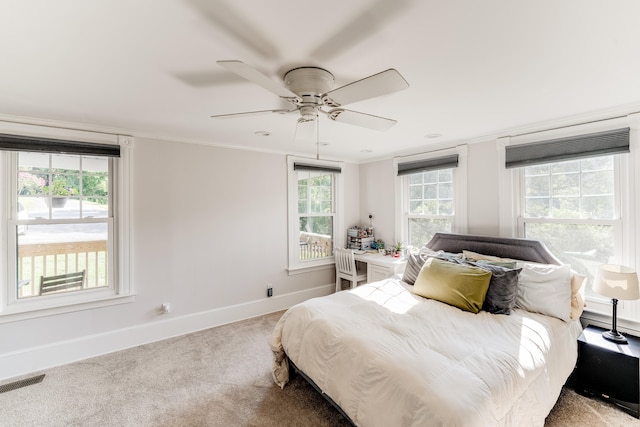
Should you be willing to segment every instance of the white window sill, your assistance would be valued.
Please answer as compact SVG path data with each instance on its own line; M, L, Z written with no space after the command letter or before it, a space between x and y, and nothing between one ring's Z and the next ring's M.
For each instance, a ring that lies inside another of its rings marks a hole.
M592 325L608 329L611 329L612 325L612 313L606 314L592 311L588 311L585 309L580 319L583 325L583 326ZM640 336L640 322L617 317L617 328L620 332L627 333L636 336Z
M36 318L67 313L104 307L121 304L130 303L134 301L136 295L110 295L112 296L88 299L86 298L75 298L69 302L46 305L36 301L32 302L20 303L8 306L0 314L0 324Z
M288 274L289 276L308 273L318 271L333 269L335 264L333 260L330 263L318 265L299 267L291 267L287 269Z

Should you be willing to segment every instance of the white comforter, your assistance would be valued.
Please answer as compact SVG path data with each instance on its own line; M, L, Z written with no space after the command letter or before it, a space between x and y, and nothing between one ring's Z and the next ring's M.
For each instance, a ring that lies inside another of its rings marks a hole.
M412 295L409 286L398 280L388 279L321 298L312 299L291 308L280 319L273 333L271 344L274 355L273 373L275 382L283 388L288 380L287 356L359 426L450 426L543 425L576 361L577 348L576 339L581 330L579 322L566 323L558 319L516 309L511 315L495 315L484 312L472 314L439 302Z

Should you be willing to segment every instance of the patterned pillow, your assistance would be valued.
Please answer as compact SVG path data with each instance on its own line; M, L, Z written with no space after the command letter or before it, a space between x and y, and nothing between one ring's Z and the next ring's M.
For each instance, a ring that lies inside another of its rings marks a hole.
M414 285L416 279L428 255L425 253L419 252L417 253L410 253L408 257L407 263L403 275L402 280L410 285Z

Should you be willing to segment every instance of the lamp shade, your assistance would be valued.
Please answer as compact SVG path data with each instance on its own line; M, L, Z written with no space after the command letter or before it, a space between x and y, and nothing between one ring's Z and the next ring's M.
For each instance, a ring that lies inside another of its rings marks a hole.
M596 273L593 286L593 290L597 293L610 298L620 300L635 300L640 298L640 292L637 274L634 268L618 265L605 264L600 266Z

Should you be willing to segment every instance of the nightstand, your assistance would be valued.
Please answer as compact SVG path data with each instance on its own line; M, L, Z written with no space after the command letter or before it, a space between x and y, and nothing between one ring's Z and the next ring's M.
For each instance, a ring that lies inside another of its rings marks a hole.
M640 416L640 338L626 335L629 344L618 344L604 339L601 334L605 329L587 325L578 339L578 358L575 373L575 387L577 392L590 394L605 398L636 417Z

